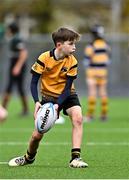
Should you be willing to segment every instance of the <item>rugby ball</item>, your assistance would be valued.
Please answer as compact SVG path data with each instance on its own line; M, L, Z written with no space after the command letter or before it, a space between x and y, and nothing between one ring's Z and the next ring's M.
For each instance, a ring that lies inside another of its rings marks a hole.
M35 120L35 127L39 133L43 133L41 134L45 133L50 130L55 123L55 120L56 122L58 116L57 113L57 112L55 108L56 104L55 106L54 104L49 102L50 103L45 103L45 104L41 106L37 113L37 116Z

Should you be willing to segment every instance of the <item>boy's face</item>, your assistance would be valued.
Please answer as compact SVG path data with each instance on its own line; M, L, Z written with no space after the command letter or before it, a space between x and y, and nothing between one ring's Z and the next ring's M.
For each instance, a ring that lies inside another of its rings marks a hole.
M63 53L64 56L70 55L75 52L76 48L75 45L75 41L66 41L63 43L59 42L58 44L57 42L57 48L61 51L59 52Z

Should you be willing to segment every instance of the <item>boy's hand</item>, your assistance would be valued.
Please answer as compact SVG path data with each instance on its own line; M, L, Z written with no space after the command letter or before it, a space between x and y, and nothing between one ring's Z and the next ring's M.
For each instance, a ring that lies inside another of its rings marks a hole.
M57 115L59 119L59 113L58 108L59 110L59 105L58 104L54 104L55 108L55 110L57 111Z
M35 104L34 117L34 121L36 119L37 113L41 106L40 102L36 102Z
M59 105L58 104L54 104L56 112L57 110L58 112Z

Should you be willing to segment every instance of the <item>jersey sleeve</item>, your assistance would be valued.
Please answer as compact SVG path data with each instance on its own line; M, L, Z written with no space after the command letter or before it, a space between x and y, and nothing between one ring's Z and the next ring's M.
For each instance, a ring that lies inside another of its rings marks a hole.
M25 44L23 40L19 38L16 38L12 39L12 40L10 44L10 47L12 51L19 51L25 49Z
M21 50L25 48L25 45L23 41L21 40L19 40L16 45L16 48L19 50Z
M22 38L18 37L15 37L13 41L14 50L15 48L18 52L19 51L23 49L25 49L25 44Z
M72 61L71 65L67 74L67 76L70 76L76 78L77 76L77 65L78 65L77 61L75 57L72 57Z
M44 53L40 55L37 60L32 66L31 71L32 74L36 73L41 74L45 71L45 62L46 56Z

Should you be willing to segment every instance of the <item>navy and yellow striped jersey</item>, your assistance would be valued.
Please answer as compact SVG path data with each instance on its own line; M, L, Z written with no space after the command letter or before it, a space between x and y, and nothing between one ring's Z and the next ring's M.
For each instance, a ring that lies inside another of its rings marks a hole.
M88 65L92 67L104 67L108 65L109 63L109 58L110 48L106 41L103 39L95 39L92 43L87 45L85 49L85 61L87 61Z
M76 78L77 74L77 62L76 58L72 55L68 56L63 59L57 60L56 59L54 55L54 50L52 51L48 51L44 53L41 54L38 59L33 65L31 69L31 72L41 74L41 87L40 85L41 94L48 95L55 97L58 97L63 91L65 87L68 75L73 77ZM75 92L74 84L72 84L71 90L71 94Z

